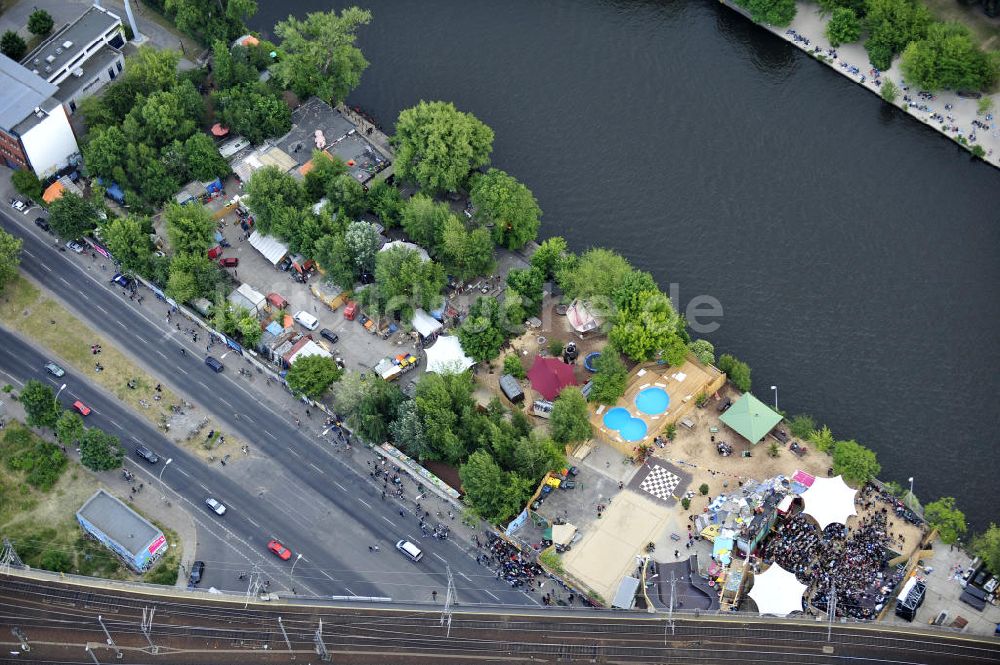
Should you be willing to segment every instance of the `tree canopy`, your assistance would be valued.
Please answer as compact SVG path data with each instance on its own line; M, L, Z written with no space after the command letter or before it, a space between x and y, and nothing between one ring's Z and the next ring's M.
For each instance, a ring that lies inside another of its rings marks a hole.
M457 191L466 181L471 171L486 164L492 151L494 132L471 114L458 111L453 104L439 101L431 102L422 101L416 106L402 111L399 116L393 141L397 150L395 166L397 175L400 179L413 181L430 192Z
M121 466L124 455L124 451L117 437L107 433L97 428L87 428L80 440L81 463L86 467L95 471L101 471L113 469Z
M417 307L430 310L440 304L440 294L446 282L445 274L442 267L434 261L424 261L418 251L411 248L397 246L378 253L376 258L375 277L378 287L387 304L386 313L399 312L407 321Z
M178 29L205 45L209 45L218 40L228 43L246 32L245 22L257 12L257 0L215 0L208 2L201 0L151 0L152 4L163 10L167 17L172 19Z
M357 28L371 23L371 12L355 7L348 7L339 14L335 11L308 13L303 21L292 16L274 25L275 34L281 38L282 57L271 68L272 74L286 87L292 89L301 99L314 95L334 104L344 101L349 93L359 84L368 62L355 44Z
M728 379L736 388L742 392L749 392L751 385L750 366L729 354L723 354L718 360L717 367L727 375Z
M530 494L532 481L515 473L504 472L487 450L479 450L471 454L466 463L462 465L459 472L466 499L474 512L480 516L495 523L501 523L519 512Z
M202 256L214 245L215 222L207 209L201 205L181 205L172 202L167 207L164 213L168 238L175 254Z
M480 227L468 230L463 222L454 215L450 215L445 219L441 240L440 253L443 263L449 274L463 281L479 275L491 274L496 265L493 253L494 246L488 230Z
M60 408L55 398L55 394L49 386L37 380L29 380L25 384L19 396L18 400L26 412L26 423L31 427L55 427L60 414Z
M344 242L353 259L357 277L362 273L370 273L374 272L380 241L379 234L371 223L361 221L355 221L348 224L344 234Z
M734 0L736 4L747 9L750 13L753 20L762 23L782 27L789 25L796 15L796 6L794 0Z
M911 42L905 49L902 56L901 67L906 80L926 89L988 90L996 80L1000 60L992 58L975 45L967 27L956 23L933 23L927 28L926 37Z
M511 250L519 249L537 237L542 212L533 194L527 187L505 172L491 167L486 174L476 178L470 192L470 199L476 210L476 219L492 227L492 236L495 243Z
M588 397L590 401L611 405L615 403L624 394L627 383L628 371L626 366L615 349L609 344L594 362L596 371L592 379L592 387Z
M22 240L5 231L0 228L0 292L2 292L5 286L17 276L20 260L20 255L22 244Z
M245 186L248 203L255 215L255 223L261 233L268 234L283 235L285 220L300 214L300 210L305 207L307 199L302 183L274 166L266 166L254 172Z
M31 33L37 36L46 36L51 32L54 26L54 21L51 15L46 11L42 9L37 9L29 15L27 26Z
M503 345L506 340L505 331L505 322L502 309L498 301L494 298L479 297L469 310L468 314L458 329L458 336L465 353L478 362L487 362L498 356Z
M550 423L552 437L556 442L564 444L588 440L592 435L592 427L589 420L589 412L586 400L579 389L575 387L565 387L555 400L551 414Z
M862 25L854 10L846 7L837 7L833 12L830 20L827 24L825 31L828 40L833 47L837 47L843 44L855 42L860 38Z
M877 476L881 469L874 452L852 440L836 442L833 452L833 466L835 475L843 475L844 479L860 486Z
M454 216L447 204L435 201L425 194L417 193L406 202L402 210L401 223L404 230L412 241L430 251L435 253L442 243L445 222Z
M910 42L924 37L932 21L931 13L924 4L915 0L866 0L867 11L865 24L868 30L868 37L864 45L873 66L884 71L891 67L893 57L904 50Z
M977 555L981 557L991 572L996 575L1000 575L1000 528L995 523L991 523L987 530L981 534L979 534L972 540L972 548Z
M11 30L6 30L0 38L0 53L15 61L19 61L27 53L27 45L23 38L16 32Z
M66 191L50 205L50 216L49 221L52 229L62 237L72 239L78 239L95 228L98 218L97 210L90 201L72 192Z
M122 271L133 274L147 274L152 253L152 245L149 235L150 225L147 219L129 215L125 217L114 217L102 225L101 230L102 239L116 260L120 262Z
M554 277L567 264L568 251L565 239L559 236L554 236L541 242L538 248L531 257L531 266L538 269L546 280Z
M312 399L319 399L336 380L340 378L342 371L331 357L319 355L312 355L298 358L293 362L286 376L286 380L290 388L296 393L303 394Z
M937 528L942 542L949 544L954 544L966 533L967 529L964 513L956 507L956 500L952 497L944 497L925 505L924 510L924 518L932 527Z
M253 144L259 144L269 138L284 136L291 128L291 111L282 99L272 93L263 85L251 83L236 86L219 92L214 95L219 122L234 132L243 136Z
M613 301L616 292L634 269L624 257L614 251L602 248L596 248L585 251L573 265L565 265L558 271L557 278L564 293L568 298L576 298L587 299L599 296L605 299L605 307Z

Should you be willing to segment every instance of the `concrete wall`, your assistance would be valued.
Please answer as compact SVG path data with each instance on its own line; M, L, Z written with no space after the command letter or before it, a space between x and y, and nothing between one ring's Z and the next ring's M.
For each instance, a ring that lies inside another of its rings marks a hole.
M44 119L21 138L29 161L37 176L42 178L68 165L70 156L79 153L79 147L65 111L62 106L58 106Z

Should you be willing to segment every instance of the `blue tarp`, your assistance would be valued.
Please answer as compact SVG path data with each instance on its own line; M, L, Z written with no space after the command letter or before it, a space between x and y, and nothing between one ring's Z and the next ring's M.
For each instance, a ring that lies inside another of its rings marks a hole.
M120 186L115 182L111 182L108 184L101 178L97 178L98 184L104 186L106 195L110 198L121 204L125 203L124 193Z
M430 311L430 314L432 317L440 322L443 321L444 313L444 308L439 309Z
M208 193L222 192L222 183L220 179L215 180L204 184L205 188Z

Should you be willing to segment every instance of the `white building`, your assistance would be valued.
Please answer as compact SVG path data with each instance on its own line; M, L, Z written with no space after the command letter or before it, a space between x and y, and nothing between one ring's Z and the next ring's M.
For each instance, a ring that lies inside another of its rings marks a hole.
M80 100L95 93L117 77L124 69L124 56L121 50L126 41L122 22L120 17L97 5L89 8L78 18L49 37L23 59L20 63L45 80L58 86L58 92L55 96L65 107L68 114L74 113Z
M47 81L6 56L0 55L0 125L0 156L9 167L16 168L31 168L39 178L43 178L69 165L79 153L79 148L66 112L56 96L58 89L56 85Z

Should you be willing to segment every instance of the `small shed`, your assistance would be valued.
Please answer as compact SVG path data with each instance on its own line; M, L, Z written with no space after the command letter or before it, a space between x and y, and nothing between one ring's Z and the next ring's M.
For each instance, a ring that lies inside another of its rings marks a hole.
M232 292L229 297L229 301L234 305L245 308L255 315L259 315L266 308L266 299L264 295L258 292L246 283L242 283L239 287Z
M101 489L88 499L76 513L77 521L84 530L120 557L129 567L138 572L144 572L169 548L163 532L118 499Z
M517 379L510 374L506 374L500 377L499 384L501 389L505 396L513 403L519 403L524 401L524 393Z
M416 331L424 338L428 338L441 331L443 327L441 323L430 315L425 310L417 308L414 312L414 314L411 320L411 324Z
M276 265L282 261L288 254L288 247L276 238L271 236L265 235L258 231L254 231L249 238L249 243L267 259L272 265Z
M613 600L611 606L615 608L630 610L634 607L635 601L635 596L640 583L639 579L629 576L625 576L622 580L616 592Z

